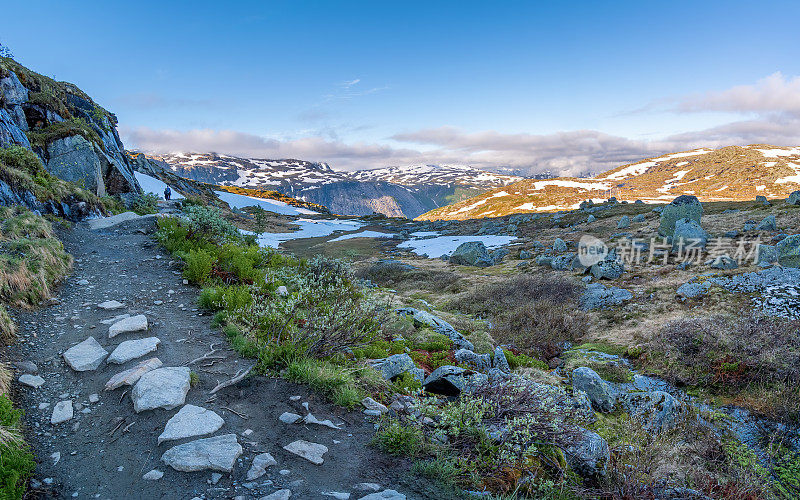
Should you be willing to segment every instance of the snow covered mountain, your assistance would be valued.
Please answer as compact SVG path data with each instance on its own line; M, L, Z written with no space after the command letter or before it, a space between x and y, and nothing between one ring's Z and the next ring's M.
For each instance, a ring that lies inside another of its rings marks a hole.
M526 179L511 185L500 187L467 200L423 214L419 219L468 219L499 216L516 213L545 212L577 208L583 200L603 201L613 196L620 200L640 200L651 203L665 203L682 194L696 195L701 201L736 201L754 199L758 194L771 198L785 198L793 191L800 189L800 147L779 147L767 145L751 145L743 147L731 146L718 149L700 149L659 156L619 167L590 178L557 178L542 180Z
M520 181L521 177L493 173L464 166L415 165L408 167L390 167L349 172L333 170L328 164L291 159L274 160L266 159L250 159L212 153L179 153L158 156L179 176L201 182L246 188L275 190L290 196L326 206L336 213L352 215L365 215L377 212L390 216L415 217L432 209L454 203L497 187Z

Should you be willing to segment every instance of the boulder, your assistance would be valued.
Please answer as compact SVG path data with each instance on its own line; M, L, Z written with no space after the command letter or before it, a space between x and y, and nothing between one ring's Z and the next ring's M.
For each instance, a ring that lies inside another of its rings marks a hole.
M470 350L464 349L460 349L455 352L454 356L457 363L461 365L465 365L476 371L483 372L487 372L492 364L490 354L477 354Z
M668 393L661 391L650 391L648 392L635 392L626 394L621 400L623 405L630 415L640 420L648 431L658 432L672 428L675 424L677 418L683 410L682 404Z
M703 283L696 283L690 282L682 285L677 289L677 293L680 297L692 299L700 297L706 294L708 290L709 286Z
M327 447L321 444L311 442L303 440L297 440L285 446L282 449L301 457L316 465L322 465L324 461L323 456L328 451Z
M757 265L761 267L768 267L774 264L778 261L778 256L777 247L774 245L769 245L759 244L757 250Z
M519 259L524 260L532 259L533 255L530 251L526 250L521 250L519 255Z
M125 333L131 333L141 331L146 331L148 328L148 321L146 315L135 315L137 316L128 317L120 320L109 327L109 338L113 338L117 335Z
M379 371L385 380L393 380L395 379L404 373L417 369L415 364L411 357L407 354L403 353L401 354L396 354L374 362L372 366Z
M504 352L501 346L497 346L494 350L494 355L492 361L492 367L499 370L504 373L510 373L511 369Z
M572 371L572 384L574 389L585 392L591 402L593 407L602 412L610 412L614 410L616 400L616 396L614 391L609 384L602 379L596 372L587 367L579 367Z
M280 489L268 495L262 497L258 500L288 500L292 495L291 489Z
M104 310L115 310L123 308L125 305L115 300L109 300L98 304L97 307ZM123 213L119 215L124 215ZM128 212L131 213L133 212Z
M212 470L229 473L233 470L237 458L241 455L243 450L237 439L235 434L227 434L208 438L200 439L176 446L166 451L162 456L162 461L176 470L184 472L191 472L203 470Z
M775 215L769 215L762 220L755 228L756 230L761 231L776 231L777 229Z
M681 195L663 208L660 215L660 225L658 231L659 235L666 237L673 236L676 228L676 222L682 219L688 219L696 222L699 228L704 208L696 196L688 195Z
M617 259L615 254L609 254L606 258L594 264L590 268L590 274L596 279L603 279L612 280L621 277L625 268L623 262Z
M716 269L729 270L738 268L738 263L728 255L720 255L706 262L712 269Z
M122 364L128 361L138 358L156 350L161 341L155 337L148 337L148 338L124 341L114 350L108 358L107 363Z
M431 373L425 380L422 387L429 392L449 396L455 396L463 392L467 392L488 381L488 376L480 373L471 372L463 368L450 365L446 365L438 368Z
M644 214L639 214L635 216L634 216L632 220L633 222L642 223L640 222L645 222L646 219Z
M682 248L684 252L689 248L705 248L709 235L700 225L697 221L687 218L676 220L673 234L672 251L677 252Z
M551 257L549 263L550 267L554 270L572 270L577 256L574 252L569 252L562 255Z
M46 381L40 376L26 373L21 375L17 380L22 384L31 387L35 389L41 387Z
M589 223L595 222L596 220L596 216L592 214L590 214L587 218L586 222Z
M629 216L625 215L625 216L621 217L617 224L617 228L620 229L625 229L630 227L631 221Z
M98 368L108 354L108 352L91 336L84 341L70 348L62 354L67 364L75 371L92 371Z
M568 251L567 250L567 246L566 242L562 239L560 238L556 238L553 244L553 251L560 253Z
M391 489L386 489L386 490L379 492L369 494L358 499L360 500L406 500L406 495L402 494L395 490Z
M398 314L412 316L415 326L425 325L429 327L438 333L446 336L452 340L456 348L464 348L474 351L474 347L472 343L465 339L462 334L455 330L455 328L447 322L430 313L420 310L414 308L406 307L397 310Z
M138 413L142 411L158 408L172 409L178 406L183 405L190 386L190 369L186 367L165 367L150 371L141 376L131 392L131 396L134 406L134 410Z
M800 190L791 193L787 200L786 199L787 204L800 206Z
M493 265L495 262L483 243L478 241L466 242L459 245L449 258L450 262L455 264L480 267L487 267Z
M629 291L618 287L608 287L599 283L588 285L586 289L582 295L580 300L582 309L587 310L600 309L619 305L633 298L633 294Z
M582 431L578 438L570 445L565 449L565 455L568 463L572 469L582 476L591 478L605 476L610 455L608 444L599 434L585 429L581 429Z
M766 196L761 195L757 195L755 199L755 203L763 205L765 206L769 206L770 204L766 197Z
M800 234L788 236L776 244L777 257L777 261L780 265L785 267L800 268Z
M158 437L158 445L164 441L174 440L211 434L220 429L225 421L215 412L195 405L187 404L182 407L166 424L164 431Z

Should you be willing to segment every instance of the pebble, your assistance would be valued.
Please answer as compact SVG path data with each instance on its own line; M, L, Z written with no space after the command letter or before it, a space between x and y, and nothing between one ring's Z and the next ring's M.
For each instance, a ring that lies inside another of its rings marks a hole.
M55 406L52 413L51 418L51 424L56 425L67 421L73 418L74 414L72 400L67 400L65 401L59 401Z
M289 412L285 412L279 416L279 420L284 423L288 424L292 424L302 419L300 415L293 413Z
M162 478L164 474L161 470L153 469L142 476L142 479L147 480L158 480Z
M277 464L277 461L268 453L262 453L255 456L252 463L251 467L247 473L246 480L251 481L260 478L266 473L266 469Z
M37 375L32 375L27 373L20 376L18 380L21 384L31 387L35 389L40 387L44 384L45 380L41 377Z

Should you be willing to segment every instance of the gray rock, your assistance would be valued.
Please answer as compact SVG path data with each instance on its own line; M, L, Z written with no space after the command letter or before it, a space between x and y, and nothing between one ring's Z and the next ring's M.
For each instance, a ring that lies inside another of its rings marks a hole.
M504 373L511 373L511 369L504 352L502 347L498 346L494 348L492 364L493 368L497 369Z
M45 380L41 376L28 374L27 373L21 375L17 380L22 384L34 388L39 388L44 384Z
M162 366L162 362L157 358L153 358L140 362L134 367L116 374L105 384L105 390L114 390L124 385L133 385L146 373Z
M125 305L115 300L109 300L98 304L97 307L104 310L115 310L123 308Z
M788 236L776 244L776 249L778 256L777 261L781 266L795 268L800 268L800 234Z
M612 280L621 277L625 268L623 262L617 259L615 254L609 254L606 258L594 264L590 268L590 272L595 279L605 279Z
M695 248L705 248L709 236L707 232L703 230L699 223L692 219L684 218L676 221L673 233L673 239L672 248L673 252L677 252L682 248L685 252L688 247Z
M468 392L482 384L488 382L488 378L485 374L469 372L463 368L450 365L446 365L438 368L431 373L425 380L422 387L428 392L450 396L455 396L463 392Z
M519 256L520 260L526 260L530 259L534 256L533 255L530 251L526 250L521 250Z
M586 222L589 223L595 222L596 220L596 216L592 214L590 214L587 218Z
M582 433L576 441L566 448L565 453L568 464L579 474L584 477L594 477L605 476L610 455L610 451L607 442L595 432L583 429Z
M406 500L406 496L392 489L388 489L381 492L373 493L367 495L360 498L359 500Z
M621 217L619 221L618 220L617 228L620 229L624 229L629 228L631 223L630 218L630 217L626 215L622 217Z
M200 439L176 446L166 451L162 456L162 461L176 470L186 472L191 472L209 469L228 473L232 471L237 458L242 454L242 447L238 442L235 434L227 434L208 438Z
M661 391L652 391L648 392L636 392L626 394L622 399L622 403L631 416L641 420L649 431L658 432L672 428L675 424L677 418L683 410L683 405L668 393Z
M160 342L159 338L153 337L148 338L124 341L114 350L108 358L107 363L122 364L133 359L138 358L156 350Z
M465 365L479 372L486 372L491 366L491 357L487 354L477 354L470 350L464 349L460 349L455 352L454 356L457 363L461 365Z
M430 313L413 308L407 307L396 310L399 314L412 316L415 326L419 327L421 325L427 326L439 333L446 336L452 340L456 348L463 348L474 351L474 345L470 342L450 324Z
M642 223L640 222L645 222L646 219L644 214L639 214L635 216L634 216L632 220L633 222Z
M791 193L789 197L787 198L786 203L792 205L800 205L800 190Z
M769 206L770 204L766 196L761 195L757 195L755 201L758 205L759 204L766 206Z
M307 424L312 424L319 425L327 427L334 429L341 429L330 420L331 419L320 420L310 413L309 413L303 418L303 422Z
M552 266L553 257L545 255L541 255L537 257L536 257L535 261L537 265L544 266Z
M142 411L158 408L171 409L184 404L186 396L190 387L190 369L186 367L165 367L150 371L141 376L131 392L131 396L134 406L134 410L138 413Z
M284 423L289 424L293 424L301 420L303 418L299 415L294 413L288 412L284 412L279 416L279 420Z
M554 241L552 249L556 252L560 253L568 251L567 250L567 245L565 241L560 238L556 238Z
M755 228L756 230L761 231L776 231L777 229L775 215L769 215L762 220Z
M38 372L38 366L34 362L30 361L17 361L12 363L17 370L24 373L35 374Z
M211 410L189 404L187 404L180 409L166 424L164 431L158 437L158 445L165 441L174 440L211 434L223 427L224 421L218 414Z
M151 481L155 480L159 480L163 477L164 473L162 471L155 469L153 469L142 476L142 479Z
M51 415L51 424L56 425L67 421L72 419L74 415L73 404L72 400L68 400L64 401L59 401L54 407L53 411Z
M117 335L125 333L131 333L141 331L146 331L148 328L148 321L146 315L135 315L137 316L128 317L120 320L109 327L109 338L113 338Z
M616 287L608 287L599 283L589 284L581 297L581 307L586 310L600 309L620 305L626 301L632 299L633 295L630 291Z
M93 337L89 337L84 341L73 346L63 353L63 357L68 365L75 371L92 371L98 368L108 354L108 353Z
M384 405L376 401L370 397L365 397L361 402L364 407L368 410L374 410L378 411L382 414L388 412L388 408Z
M268 453L261 453L254 457L251 467L247 473L246 480L251 481L260 478L266 473L266 468L277 465L277 461Z
M720 255L712 259L711 259L706 262L712 269L716 269L729 270L738 268L738 263L728 255Z
M329 451L327 447L321 444L310 442L303 440L297 440L283 447L283 449L289 452L299 456L317 465L321 465L324 461L322 456Z
M757 265L761 267L768 267L774 264L778 261L778 256L777 247L773 245L769 245L759 244L757 251Z
M689 195L681 195L663 208L660 215L660 225L658 231L659 235L666 237L673 236L676 226L676 222L682 219L688 219L694 221L699 227L703 211L703 207L697 197Z
M396 354L375 362L373 363L373 367L379 371L385 380L393 380L412 369L417 368L411 357L407 354L403 353L404 354Z
M113 216L89 220L86 223L91 230L95 230L108 229L130 221L139 221L143 219L154 220L156 216L154 215L141 216L133 212L124 212Z
M455 264L480 267L487 267L493 265L495 262L483 243L478 241L466 242L459 245L450 257L449 261Z
M287 489L282 489L273 493L260 498L259 500L288 500L292 495L291 490Z
M593 407L602 412L610 412L614 410L616 400L616 396L614 391L609 384L602 379L596 372L587 367L579 367L572 371L572 384L574 389L585 392L591 402Z
M682 285L677 289L677 294L682 297L692 299L700 297L706 294L710 285L703 283L698 283L690 282Z

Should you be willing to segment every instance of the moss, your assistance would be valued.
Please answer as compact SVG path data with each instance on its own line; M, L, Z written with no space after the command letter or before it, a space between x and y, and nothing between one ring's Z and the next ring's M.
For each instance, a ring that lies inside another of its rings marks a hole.
M32 147L37 147L46 150L48 145L53 142L71 136L79 135L85 138L86 140L99 146L103 144L101 139L97 132L93 129L85 119L77 117L73 117L62 122L53 122L41 128L34 129L27 132L27 135Z

